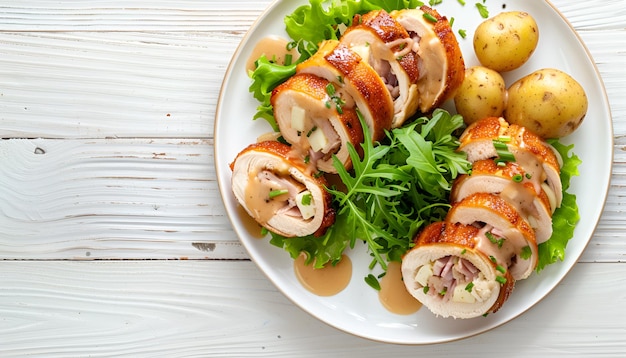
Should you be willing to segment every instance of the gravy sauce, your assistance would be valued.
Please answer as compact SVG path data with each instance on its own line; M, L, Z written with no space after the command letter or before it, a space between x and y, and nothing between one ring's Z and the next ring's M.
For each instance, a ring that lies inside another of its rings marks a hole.
M332 296L340 292L347 287L351 279L352 273L352 264L350 258L343 254L341 260L334 266L330 264L321 269L315 269L313 265L305 265L305 255L300 255L294 262L294 269L296 276L301 284L309 291L320 296Z
M395 262L390 262L386 273L380 281L381 289L379 292L379 299L383 306L389 311L396 314L405 315L411 314L418 311L421 307L423 305L407 291L402 277L401 268L401 263Z
M263 229L261 225L251 217L241 205L237 206L238 215L241 219L242 223L246 230L253 238L260 239L264 237L263 233Z
M266 180L261 180L258 176L258 172L251 170L248 175L248 184L245 191L245 202L255 220L264 226L269 221L280 208L284 207L285 203L282 199L283 196L287 197L287 195L283 195L270 199L269 196L270 191L274 190L283 189L278 187L273 187L271 182Z
M255 46L246 63L246 71L254 71L256 67L255 62L264 54L269 60L273 60L277 63L283 65L287 54L292 55L292 62L296 61L299 55L296 49L287 50L288 40L277 36L269 36L261 39Z

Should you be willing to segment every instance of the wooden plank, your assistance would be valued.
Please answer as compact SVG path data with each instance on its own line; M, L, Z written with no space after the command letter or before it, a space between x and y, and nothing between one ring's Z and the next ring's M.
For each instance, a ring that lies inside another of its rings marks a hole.
M105 31L109 32L132 31L166 31L170 32L193 31L216 31L241 33L246 31L252 23L271 1L267 0L259 0L207 1L195 0L177 1L159 0L147 2L138 0L124 1L79 2L68 0L51 2L43 0L4 1L0 13L0 31L58 32L63 31Z
M22 137L73 138L141 137L200 138L212 137L215 108L225 69L239 41L240 36L229 34L168 33L81 33L0 33L0 138Z
M512 357L546 356L555 357L619 355L626 351L624 320L614 316L623 313L623 288L626 283L626 264L579 264L545 300L515 320L479 336L437 346L395 346L368 341L342 333L318 321L292 304L249 262L180 261L56 262L2 261L0 265L0 332L2 357L35 355L49 357L128 356L170 357L174 356L231 357L235 356L288 357L350 356L369 357L394 356L429 356L434 352L443 356L481 356L485 354Z
M68 0L51 2L43 0L31 0L27 2L16 0L3 2L0 14L0 31L112 31L195 31L246 31L250 25L272 1L268 0L255 0L209 1L193 0L179 1L159 0L148 3L139 0L129 1L117 1L79 2ZM600 0L582 1L554 0L550 1L580 30L618 29L623 27L623 20L626 15L623 5L620 1L604 1ZM605 16L612 13L611 17Z
M0 140L0 221L0 259L39 259L180 258L224 258L235 259L245 257L225 213L218 190L213 164L212 142L208 140L97 140L89 141L73 140Z

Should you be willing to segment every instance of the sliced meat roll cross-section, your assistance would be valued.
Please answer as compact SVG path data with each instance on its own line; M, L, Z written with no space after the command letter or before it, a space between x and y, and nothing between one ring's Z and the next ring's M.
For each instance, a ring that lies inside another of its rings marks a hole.
M342 36L340 42L359 54L381 77L394 101L394 114L391 128L399 127L418 110L418 98L417 83L419 76L417 55L414 51L413 40L408 34L406 30L384 10L375 10L363 15L355 16L352 26L348 27Z
M330 82L338 83L341 87L352 99L367 124L373 141L383 139L386 130L390 129L394 113L393 106L393 100L383 81L372 67L357 54L348 47L335 40L329 40L321 43L317 52L308 59L296 66L296 73L305 73L312 74L325 79Z
M497 311L508 298L514 286L514 281L509 271L501 272L497 264L477 247L477 239L480 229L474 226L448 223L449 222L437 222L427 226L419 235L413 248L403 257L402 268L403 280L408 291L418 300L435 314L443 317L472 318Z
M446 222L477 226L479 230L476 248L484 253L498 264L508 269L515 280L525 279L535 270L538 258L538 248L533 229L511 204L497 195L484 193L478 193L469 196L452 206L446 218Z
M231 165L232 173L231 183L234 196L247 213L262 226L275 233L288 237L305 236L313 234L319 236L334 222L335 213L331 206L332 197L325 189L326 182L322 177L316 178L300 157L293 156L292 149L289 145L274 141L266 141L252 144L239 153Z
M317 76L309 74L296 74L273 90L271 98L274 114L282 136L295 150L299 152L314 166L319 170L329 173L336 173L331 156L335 155L347 170L351 168L351 163L347 143L351 143L357 150L362 149L360 145L363 141L363 131L351 98L341 91L339 85Z
M541 192L542 188L553 201L553 208L559 207L562 200L562 185L560 179L560 168L562 160L555 149L540 137L524 127L508 123L503 117L489 117L473 123L464 131L460 138L460 145L458 150L466 153L470 162L499 157L494 141L505 146L507 151L513 155L515 160L530 177L529 181L535 186L535 192Z
M419 73L420 77L418 81L419 107L421 112L426 113L441 105L445 101L453 97L456 91L463 81L465 74L465 64L460 47L448 20L445 16L441 16L436 10L423 5L420 9L407 9L394 11L389 14L404 27L413 39L414 50L418 55Z
M497 194L515 208L528 222L533 229L538 243L542 243L548 240L552 234L551 201L544 189L546 185L541 185L538 192L535 184L530 181L531 174L527 173L517 162L507 162L498 164L492 159L478 160L472 164L471 175L467 174L461 175L454 181L451 191L450 200L453 204L477 193L484 193Z

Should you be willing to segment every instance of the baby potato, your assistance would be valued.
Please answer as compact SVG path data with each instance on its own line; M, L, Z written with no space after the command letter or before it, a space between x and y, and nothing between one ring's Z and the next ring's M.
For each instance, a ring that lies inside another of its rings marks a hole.
M559 138L570 134L580 126L586 114L588 106L588 100L584 89L578 82L565 72L556 69L546 68L534 72L518 80L508 88L508 101L503 115L509 122L526 127L544 138Z
M507 91L505 82L502 76L497 72L491 69L481 66L473 66L465 70L465 78L455 94L454 103L458 114L462 115L464 120L467 125L484 118L494 116L501 116L506 105L507 97Z
M525 12L517 11L512 11L508 12L503 12L493 17L482 22L476 29L473 40L473 44L474 50L478 59L483 66L487 67L499 72L504 72L514 70L526 63L537 47L539 37L539 33L537 23L531 15Z

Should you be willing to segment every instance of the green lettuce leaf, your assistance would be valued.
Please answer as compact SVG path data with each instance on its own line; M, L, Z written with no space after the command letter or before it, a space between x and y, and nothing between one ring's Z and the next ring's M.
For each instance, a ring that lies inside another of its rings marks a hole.
M295 74L295 64L287 65L281 65L273 62L263 56L255 62L257 68L249 74L252 81L249 90L260 103L255 114L254 119L263 118L271 125L274 131L278 131L278 127L273 114L273 110L270 101L272 90L277 86L282 83Z
M564 260L566 247L569 241L574 235L574 229L580 218L575 195L567 192L572 177L579 175L578 167L582 162L579 157L572 152L574 145L565 145L556 140L550 140L549 142L559 153L563 160L563 164L560 175L563 189L563 200L560 207L555 210L552 218L553 234L549 240L539 245L539 260L536 271L539 272L547 266L556 262Z
M341 34L341 25L350 26L355 14L361 14L378 9L383 9L389 12L396 10L421 6L423 2L416 0L336 0L329 1L321 0L310 0L309 4L300 6L291 14L286 16L284 20L286 27L286 31L291 38L300 45L301 54L306 58L315 53L320 42L327 40L337 40Z

